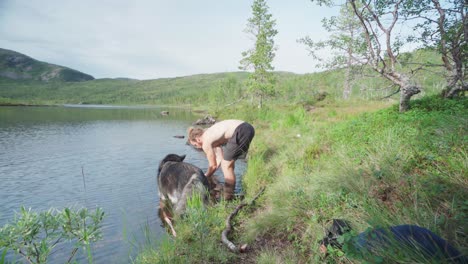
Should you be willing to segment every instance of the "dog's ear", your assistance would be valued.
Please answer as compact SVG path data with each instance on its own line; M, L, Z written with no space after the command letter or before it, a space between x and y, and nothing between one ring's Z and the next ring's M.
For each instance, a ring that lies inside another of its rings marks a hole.
M161 161L164 163L169 161L180 162L184 160L185 156L185 155L180 156L176 154L169 154Z
M160 162L158 169L158 175L159 175L161 171L163 166L163 162Z

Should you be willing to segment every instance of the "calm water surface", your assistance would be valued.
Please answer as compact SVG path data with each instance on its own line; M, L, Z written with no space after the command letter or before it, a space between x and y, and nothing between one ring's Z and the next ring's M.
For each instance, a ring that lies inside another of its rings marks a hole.
M198 166L206 172L207 162L205 156L185 144L186 139L176 139L173 135L185 135L187 128L197 117L187 111L179 109L131 107L105 107L91 106L81 107L70 106L66 107L0 107L0 227L12 220L21 206L29 207L36 211L54 208L72 207L103 208L106 216L103 225L103 240L94 244L92 249L94 263L129 263L145 245L146 238L149 234L151 240L156 241L167 235L157 214L158 201L156 179L156 172L159 161L168 153L187 154L186 161ZM62 249L50 257L50 263L65 263L70 246L64 245ZM236 175L242 174L246 164L239 160L236 164ZM81 263L87 262L81 252L76 259ZM160 116L162 110L170 111L169 116ZM83 181L83 173L85 177L85 185Z

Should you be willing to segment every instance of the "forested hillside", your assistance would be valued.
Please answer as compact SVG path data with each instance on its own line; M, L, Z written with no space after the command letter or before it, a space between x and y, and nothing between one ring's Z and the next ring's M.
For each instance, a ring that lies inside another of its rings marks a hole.
M92 76L72 69L39 61L18 52L0 48L0 77L12 80L32 80L44 82L56 81L71 82L77 82L91 80L95 79Z
M29 79L14 80L10 78L0 77L0 104L52 104L63 104L67 103L78 104L158 104L213 105L216 109L240 100L250 100L246 83L248 72L232 72L230 73L218 73L149 80L119 79L100 79L78 82L51 81L47 82ZM291 103L307 103L308 100L312 100L316 94L325 92L333 98L341 98L343 92L344 76L344 69L339 69L307 74L297 74L285 72L275 72L276 83L274 95L265 99L269 101L287 101ZM392 94L397 89L365 67L357 69L356 78L352 83L351 98L372 99L380 99ZM421 95L439 93L444 87L443 76L432 71L419 71L414 77L423 88ZM420 50L407 54L406 63L401 66L408 70L417 62L440 63L440 57L434 51L426 50Z

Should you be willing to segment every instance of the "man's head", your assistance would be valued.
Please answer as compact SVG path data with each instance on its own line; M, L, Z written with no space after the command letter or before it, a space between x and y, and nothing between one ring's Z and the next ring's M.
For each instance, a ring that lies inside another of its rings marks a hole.
M203 143L201 137L203 135L204 131L205 130L199 127L190 127L188 130L188 142L193 146L196 148L201 148Z

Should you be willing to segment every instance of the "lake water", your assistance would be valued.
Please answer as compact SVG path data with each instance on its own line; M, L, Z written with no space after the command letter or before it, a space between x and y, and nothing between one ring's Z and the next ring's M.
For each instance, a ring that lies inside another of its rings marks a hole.
M167 235L161 224L157 211L159 202L157 193L156 174L159 161L168 153L187 154L185 161L200 167L205 172L208 165L204 154L185 144L186 139L177 139L174 135L185 135L187 129L197 117L187 110L167 108L82 106L70 106L66 107L0 107L0 227L12 220L21 206L37 211L46 210L52 207L60 209L64 207L85 208L93 209L100 206L106 214L103 223L103 239L93 245L92 251L94 263L130 263L145 244L148 233L151 240L156 241ZM62 249L50 256L50 263L64 263L69 255L69 246L64 245ZM236 161L236 175L240 175L245 169L245 162ZM81 250L76 259L81 263L87 263ZM171 113L165 117L159 113L165 109Z

